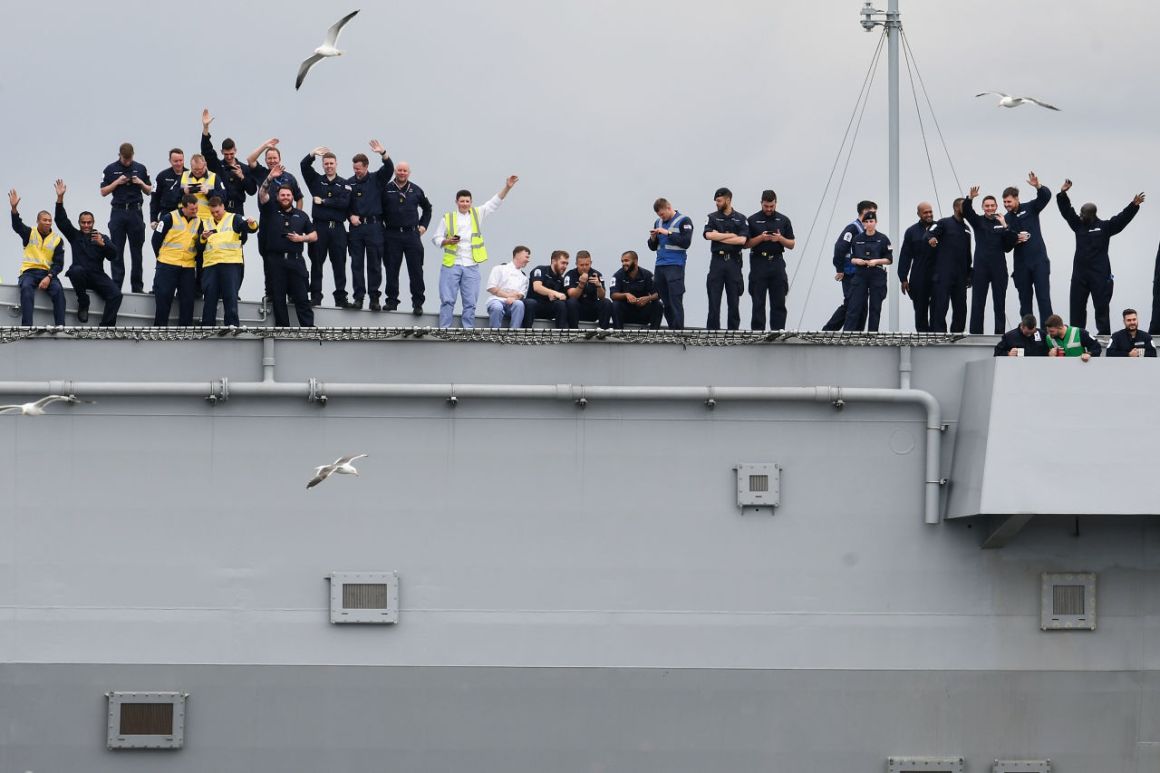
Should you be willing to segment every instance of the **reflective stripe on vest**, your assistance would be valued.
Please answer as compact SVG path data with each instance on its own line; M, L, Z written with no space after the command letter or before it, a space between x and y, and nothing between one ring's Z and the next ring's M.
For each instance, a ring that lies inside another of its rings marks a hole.
M471 211L472 222L471 245L471 258L476 263L481 263L487 260L487 252L479 229L478 211L475 207ZM458 258L458 244L453 243L444 245L442 265L449 267L454 266ZM445 214L444 219L447 238L458 234L458 212L454 211Z
M216 232L206 237L203 257L203 267L224 263L244 263L241 236L235 229L235 214L226 212L220 223L214 223L212 219L202 222Z
M667 260L676 263L683 263L687 256L687 248L671 246L667 243L671 235L658 235L657 262L662 265ZM688 218L677 212L667 226L658 218L654 224L654 228L664 227L668 230L672 231L683 221Z
M172 224L165 236L157 257L158 262L185 268L195 268L196 243L197 233L200 222L199 218L186 219L179 210L174 210L171 214Z
M35 226L31 231L28 242L23 251L24 259L20 268L21 273L28 270L38 270L51 271L56 246L62 243L62 238L52 231L46 236L42 236Z
M1081 356L1085 351L1082 342L1079 328L1074 326L1068 326L1065 331L1064 336L1060 339L1051 338L1052 345L1063 350L1064 356L1073 357Z
M209 196L216 184L216 173L207 171L206 176L199 178L193 177L192 172L188 170L181 175L180 186L185 187L191 184L201 184L202 192L192 194L198 199L198 217L204 221L210 220L212 216L208 202Z

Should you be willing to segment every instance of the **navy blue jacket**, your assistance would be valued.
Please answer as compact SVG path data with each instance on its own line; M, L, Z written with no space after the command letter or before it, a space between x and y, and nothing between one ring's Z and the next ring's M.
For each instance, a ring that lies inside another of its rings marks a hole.
M287 253L301 256L306 244L289 241L286 237L288 233L308 234L316 230L305 212L293 206L287 211L282 211L275 206L264 208L261 219L261 229L266 233L265 248L268 253L277 254Z
M203 134L201 140L201 153L205 157L208 169L216 174L224 188L225 193L223 201L228 212L243 215L246 195L256 195L258 183L244 162L235 161L243 176L240 180L233 172L219 157L209 134Z
M384 209L383 202L383 192L394 175L394 165L392 160L388 157L381 168L375 172L368 172L361 180L356 176L350 177L347 182L351 187L352 194L350 208L350 214L357 215L361 218L382 218Z
M933 270L935 249L929 245L929 230L933 225L919 221L911 226L905 231L900 251L897 271L900 282L913 281L917 282L931 277ZM912 270L915 278L909 279Z
M1042 236L1039 215L1051 200L1051 195L1048 187L1040 185L1036 198L1031 202L1021 204L1015 211L1007 214L1006 221L1009 227L1017 233L1027 231L1030 237L1027 242L1014 245L1014 259L1015 263L1032 264L1048 259L1046 247Z
M718 211L714 211L708 215L703 233L714 230L719 232L739 235L747 239L749 235L748 221L745 216L734 210L729 216ZM744 243L734 245L713 241L711 245L711 254L724 253L728 256L736 256L740 257L744 248Z
M565 280L565 274L556 274L552 269L551 264L545 264L534 268L529 276L529 288L527 298L543 301L547 301L547 296L535 290L535 283L540 282L544 289L564 293L566 289Z
M965 276L971 267L971 234L964 222L952 216L937 220L930 229L929 235L939 240L934 252L934 276Z
M631 294L638 298L653 295L656 291L652 273L638 265L636 278L630 278L623 267L613 274L612 294Z
M1151 335L1141 329L1137 330L1135 338L1131 337L1126 328L1112 334L1106 353L1107 357L1127 357L1130 350L1134 348L1143 348L1145 357L1157 357L1157 352L1153 345Z
M589 304L596 303L599 299L597 286L591 280L595 278L600 280L600 286L605 288L606 294L608 291L603 274L595 268L590 268L588 272L589 276L589 283L585 285L583 290L576 300L581 303ZM580 287L580 272L578 268L573 268L564 275L564 292L572 288Z
M971 198L963 197L963 216L970 225L975 235L975 265L982 263L1006 265L1005 253L1013 249L1017 240L1017 232L1010 228L1000 224L997 217L989 218L976 212L973 208Z
M1034 331L1031 336L1024 335L1021 326L1005 333L995 347L994 356L1007 356L1012 349L1020 348L1024 350L1024 356L1047 356L1047 346L1044 334L1039 330Z
M772 216L766 216L764 212L760 211L748 218L749 238L768 232L779 232L786 239L795 239L792 224L789 218L776 210ZM761 243L751 249L751 257L761 256L765 258L778 257L784 258L785 246L778 242L770 241Z
M100 187L106 187L122 175L132 178L135 175L147 185L152 185L145 166L135 161L130 162L128 167L124 166L119 159L105 167ZM144 200L143 192L139 186L131 184L124 184L112 191L111 196L113 206L121 207L134 205L141 206Z
M851 255L851 247L854 238L862 234L865 230L860 220L854 220L844 228L834 245L833 262L836 272L842 272L849 276L854 274L855 267L849 262Z
M1073 274L1077 272L1090 272L1104 278L1111 275L1110 259L1108 250L1111 237L1119 233L1129 224L1139 211L1139 206L1130 202L1126 208L1109 220L1096 220L1089 224L1084 224L1072 206L1067 193L1061 191L1057 196L1057 204L1063 217L1075 234L1076 248L1073 263Z
M158 177L150 201L150 222L159 222L162 215L178 208L183 194L180 183L181 176L185 170L181 172L174 172L170 166L157 175Z
M851 258L870 259L887 259L889 263L893 263L893 257L890 240L884 233L877 231L872 235L863 233L853 238L851 246ZM871 267L853 266L856 274L868 274L876 276L880 273L884 274L884 269L880 266Z
M312 204L312 217L317 222L345 222L349 214L352 191L348 181L337 175L331 180L317 172L313 166L314 155L308 154L300 163L303 179L312 197L316 196L322 199L322 204Z
M400 189L395 180L391 179L387 184L383 193L384 222L388 226L407 228L428 227L432 216L432 205L421 188L409 181Z
M72 264L69 270L81 269L87 272L104 273L103 262L114 258L115 252L110 237L102 234L104 246L100 246L92 240L92 234L97 233L95 229L88 234L82 233L70 222L63 203L58 202L55 207L54 222L66 240L69 241L72 253Z

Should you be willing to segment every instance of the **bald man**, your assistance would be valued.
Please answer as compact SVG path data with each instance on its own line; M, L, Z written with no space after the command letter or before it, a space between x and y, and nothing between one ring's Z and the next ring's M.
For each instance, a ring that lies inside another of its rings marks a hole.
M934 254L935 250L929 243L929 231L934 223L932 204L924 201L917 205L918 221L906 230L901 247L898 268L898 274L902 292L910 297L915 311L915 332L930 332L930 311Z
M386 300L385 311L396 311L399 304L399 283L402 261L406 259L412 303L412 311L415 316L421 315L425 296L423 269L424 248L421 237L426 231L432 217L432 205L421 188L410 181L411 168L408 162L401 161L395 165L395 175L385 188L383 201L385 232Z

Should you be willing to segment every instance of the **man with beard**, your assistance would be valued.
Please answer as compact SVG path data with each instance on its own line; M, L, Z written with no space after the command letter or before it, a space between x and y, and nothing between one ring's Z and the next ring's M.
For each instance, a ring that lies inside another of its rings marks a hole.
M1099 342L1092 338L1085 329L1074 325L1070 326L1064 324L1062 318L1058 315L1052 315L1046 320L1045 325L1047 335L1048 357L1065 358L1078 357L1085 362L1089 361L1092 357L1099 357L1102 348Z
M930 332L931 277L933 268L934 248L929 245L930 236L929 231L934 222L932 204L924 201L917 205L918 222L908 228L904 234L897 271L902 293L909 296L914 307L916 332Z
M263 259L263 267L265 283L265 293L268 298L271 294L270 281L271 266L267 260L267 233L263 223L273 223L274 219L266 220L264 208L277 209L277 190L284 185L290 186L296 209L301 209L303 197L298 182L292 174L285 170L281 162L281 153L277 146L280 141L276 138L270 138L247 157L248 176L253 180L254 185L259 186L264 182L268 184L269 196L264 206L259 199L259 215L258 250ZM265 167L257 159L264 156Z
M82 323L88 322L90 301L88 291L94 291L104 302L104 311L100 322L100 326L115 326L119 309L122 302L122 293L104 271L104 261L113 259L114 252L110 239L94 229L95 221L94 215L87 211L81 212L78 218L79 230L71 224L64 206L64 198L67 188L63 180L57 179L55 185L56 198L55 221L61 232L71 245L72 261L67 273L77 297L77 319Z
M530 285L525 302L524 328L532 328L536 318L554 320L556 330L567 328L569 318L567 304L568 297L565 291L565 275L570 256L568 252L561 250L551 252L550 263L536 267L529 276Z
M963 198L958 198L953 201L953 216L938 220L930 230L929 244L934 250L933 296L931 314L931 332L947 332L947 308L952 306L951 333L960 333L965 330L967 313L966 292L971 263L971 232L967 229L963 216Z
M268 234L266 243L269 290L274 312L275 326L289 327L287 295L291 297L295 307L299 327L314 327L314 320L308 292L309 276L303 253L303 244L317 241L317 234L308 216L301 209L294 206L294 189L288 184L276 189L276 198L270 195L270 177L259 187L259 202L264 223L262 229ZM276 165L270 171L270 176L275 178L282 170ZM268 203L272 200L277 202L272 206Z
M1008 274L1005 253L1013 249L1018 237L1014 231L1008 228L1004 217L997 213L998 203L994 196L989 195L983 198L983 216L977 215L972 205L973 199L979 195L979 186L972 186L963 205L963 214L975 234L975 254L971 276L972 298L969 330L970 334L982 334L988 289L991 291L994 314L994 333L1002 336L1005 326L1005 294L1008 284Z
M612 297L613 305L613 329L623 329L625 323L648 324L650 328L655 330L660 328L663 311L655 286L652 274L638 265L638 254L631 250L623 253L621 257L622 268L613 275Z
M1108 249L1111 237L1119 233L1133 220L1145 198L1145 193L1138 193L1120 213L1105 221L1097 219L1097 206L1092 203L1085 203L1077 216L1068 195L1073 182L1066 178L1056 199L1062 216L1075 234L1076 244L1070 290L1070 313L1072 324L1078 327L1086 327L1087 302L1090 294L1094 306L1097 334L1110 335L1110 305L1114 285Z
M706 328L712 330L720 330L720 307L722 291L726 294L728 330L737 330L740 326L739 300L744 288L742 269L742 252L749 235L747 218L734 210L732 206L732 192L727 188L723 187L716 190L714 197L716 211L709 214L702 236L711 242L710 264L707 279L707 289L709 306Z
M784 330L787 318L786 297L789 289L784 256L786 250L792 250L796 244L791 221L783 214L777 212L777 197L775 191L767 189L761 195L761 210L748 218L749 239L745 245L751 250L749 281L752 301L751 320L751 329L761 331L765 329L766 317L766 300L768 297L770 330Z
M1150 334L1139 330L1137 312L1133 309L1124 309L1123 314L1124 329L1113 334L1107 350L1107 357L1156 357L1157 353Z
M1050 262L1042 236L1039 215L1051 200L1050 190L1040 184L1037 176L1033 171L1029 173L1028 183L1037 191L1035 200L1026 204L1020 204L1018 187L1007 187L1003 192L1003 204L1008 213L1006 220L1008 226L1017 233L1017 241L1014 249L1012 278L1019 296L1021 316L1033 313L1033 300L1037 299L1040 319L1046 319L1052 315L1052 306L1050 296Z

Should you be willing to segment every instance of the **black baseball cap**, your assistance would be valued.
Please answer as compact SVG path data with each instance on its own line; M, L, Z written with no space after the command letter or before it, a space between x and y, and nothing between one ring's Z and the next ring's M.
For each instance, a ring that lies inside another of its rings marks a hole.
M722 197L726 197L731 199L733 195L730 189L723 187L719 187L714 194L714 198Z
M871 220L876 221L877 219L876 212L872 210L865 212L862 218L863 223Z

